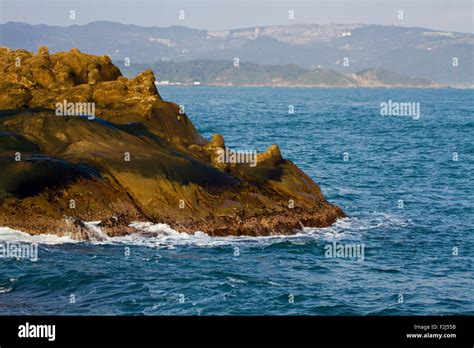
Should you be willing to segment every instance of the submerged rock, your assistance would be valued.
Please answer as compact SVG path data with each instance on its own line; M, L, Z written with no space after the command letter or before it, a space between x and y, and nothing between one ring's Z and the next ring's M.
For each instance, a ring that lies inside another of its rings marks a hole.
M0 202L0 226L7 226L34 234L52 233L90 240L94 231L83 221L103 221L97 226L110 237L137 232L129 224L133 221L148 221L167 224L182 232L202 231L212 235L251 235L290 234L304 226L326 227L344 215L340 208L327 202L316 184L290 161L283 158L278 147L274 144L261 154L248 153L244 154L226 149L223 136L216 134L209 142L199 134L190 120L178 105L163 100L156 89L153 71L146 71L131 79L124 78L108 57L89 56L74 48L71 52L50 54L46 48L40 48L37 55L25 51L0 48ZM64 113L70 106L72 110L89 106L87 114ZM226 150L228 157L220 156ZM249 158L255 165L249 165Z

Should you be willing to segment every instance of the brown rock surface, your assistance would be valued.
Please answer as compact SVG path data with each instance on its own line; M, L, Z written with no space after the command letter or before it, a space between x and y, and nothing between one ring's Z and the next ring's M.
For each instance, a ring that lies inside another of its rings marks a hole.
M128 224L133 221L149 221L169 224L174 229L191 233L200 230L212 235L265 235L281 233L289 234L304 226L326 227L344 215L340 208L327 202L316 184L290 161L282 158L279 148L275 144L256 157L257 165L253 168L247 163L221 163L219 154L226 149L223 137L215 134L209 142L199 134L185 113L181 114L178 105L162 100L154 84L155 79L152 71L146 71L131 79L124 78L108 58L84 54L75 49L65 53L49 54L47 48L40 48L37 54L0 47L0 197L0 226L7 226L31 233L53 233L87 239L91 238L91 227L83 221L101 221L100 228L109 235L121 235L135 232ZM94 117L56 116L57 103L88 103L96 108Z

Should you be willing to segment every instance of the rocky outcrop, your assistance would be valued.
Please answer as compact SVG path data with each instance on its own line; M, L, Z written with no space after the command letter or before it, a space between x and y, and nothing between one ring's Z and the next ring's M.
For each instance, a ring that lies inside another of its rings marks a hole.
M133 221L147 221L165 223L177 230L186 232L203 231L211 235L265 235L281 233L292 233L303 226L328 226L344 214L340 208L327 202L316 184L290 161L282 157L278 146L272 145L263 154L249 154L251 161L235 161L240 154L227 149L222 135L214 135L209 142L199 134L186 114L182 113L178 105L163 100L155 88L153 71L146 71L131 79L124 78L109 58L84 54L75 49L65 53L49 54L47 48L40 48L37 54L0 47L0 224L31 233L52 233L86 239L91 238L89 221L101 221L99 227L109 235L122 235L136 232L128 225Z

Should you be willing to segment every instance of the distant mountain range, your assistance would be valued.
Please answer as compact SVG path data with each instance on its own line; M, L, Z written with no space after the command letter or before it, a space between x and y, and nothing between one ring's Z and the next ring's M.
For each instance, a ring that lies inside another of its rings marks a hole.
M158 62L152 65L142 64L134 64L129 67L121 66L121 72L128 76L133 76L147 68L151 68L154 72L157 79L163 84L171 84L176 83L190 85L196 84L226 86L303 86L326 87L440 87L435 83L426 79L402 75L385 70L367 69L356 73L346 74L333 70L315 69L307 69L297 65L263 65L247 62L243 62L236 66L231 62L224 60L194 60L185 62Z
M93 54L108 54L115 62L129 57L131 63L154 63L158 61L188 61L197 59L232 60L237 57L240 61L266 65L279 65L294 64L309 69L333 70L346 74L354 73L367 69L388 70L400 74L419 77L454 86L474 86L474 34L439 31L427 29L377 25L353 24L331 24L327 25L305 24L259 27L231 30L217 31L197 30L179 26L163 27L144 27L108 22L93 22L86 25L63 27L10 22L0 25L0 45L15 48L34 50L43 45L49 46L51 51L68 51L72 46Z

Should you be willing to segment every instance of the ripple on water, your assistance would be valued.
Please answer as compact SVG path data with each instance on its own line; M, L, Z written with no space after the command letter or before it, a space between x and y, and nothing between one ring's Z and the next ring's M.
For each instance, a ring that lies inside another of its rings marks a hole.
M32 236L0 226L0 241L40 242L39 261L33 262L0 259L0 297L5 297L0 310L1 314L180 314L184 315L231 314L393 315L474 314L472 282L474 216L472 212L474 149L472 141L472 90L342 89L206 88L164 88L160 91L164 98L186 104L191 119L206 136L222 133L231 148L264 150L272 143L278 143L284 157L294 162L319 183L328 201L338 204L349 216L326 228L304 228L291 236L247 237L211 237L199 231L192 235L180 233L163 224L134 224L148 236L138 234L90 243L78 242L66 237ZM429 107L418 121L405 118L379 118L378 109L381 101L388 100L421 100ZM342 258L324 258L324 245L334 242L365 245L365 259L362 263ZM290 120L285 112L289 100L298 107ZM67 302L71 292L77 293L78 305L72 306ZM178 303L178 294L186 296L185 304ZM452 160L452 152L460 153L458 162ZM124 247L130 247L130 256L124 257ZM295 295L295 303L288 303L289 294ZM398 304L399 293L404 294L404 303ZM453 256L453 247L459 248L459 256ZM343 161L343 152L348 152L349 161ZM234 247L239 247L239 257L234 256ZM12 284L11 278L20 279Z

